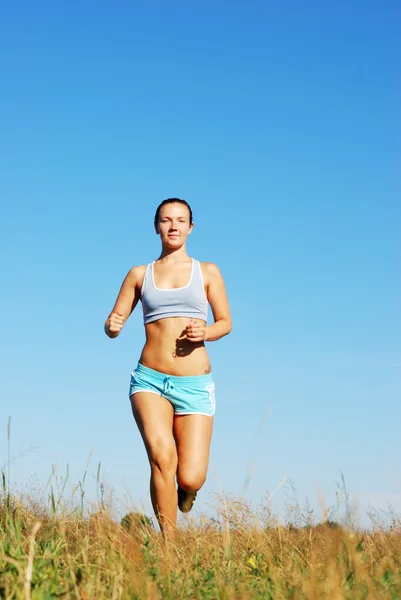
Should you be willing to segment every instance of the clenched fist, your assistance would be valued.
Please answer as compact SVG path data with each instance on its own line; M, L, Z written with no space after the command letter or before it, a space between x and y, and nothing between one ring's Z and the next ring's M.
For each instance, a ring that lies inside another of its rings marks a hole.
M122 313L116 312L112 312L108 320L106 322L106 327L109 333L114 334L116 335L110 336L111 337L116 337L121 331L123 327L124 323L124 318Z
M196 320L192 320L187 326L185 330L187 339L192 342L199 342L207 340L207 328L206 324L202 321Z

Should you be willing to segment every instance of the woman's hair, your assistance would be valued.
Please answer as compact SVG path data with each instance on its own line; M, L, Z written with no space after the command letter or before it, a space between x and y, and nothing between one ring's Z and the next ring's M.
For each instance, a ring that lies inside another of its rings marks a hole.
M164 205L174 203L179 203L184 205L188 208L189 212L189 221L191 225L193 221L193 217L191 208L187 202L185 200L177 198L169 198L162 201L157 208L155 215L154 222L155 227L157 227L159 219L161 209Z

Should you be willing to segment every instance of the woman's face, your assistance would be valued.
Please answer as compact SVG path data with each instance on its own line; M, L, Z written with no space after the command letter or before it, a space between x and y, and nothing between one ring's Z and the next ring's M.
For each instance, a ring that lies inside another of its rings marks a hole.
M192 229L194 225L189 223L190 217L188 208L184 205L179 203L170 203L163 206L160 211L158 224L156 231L160 236L163 245L172 248L180 248L185 242Z

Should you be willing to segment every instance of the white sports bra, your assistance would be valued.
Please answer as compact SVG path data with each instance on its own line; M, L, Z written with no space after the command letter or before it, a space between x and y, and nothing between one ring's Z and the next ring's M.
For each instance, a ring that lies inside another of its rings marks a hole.
M141 292L141 297L144 320L145 324L161 319L171 317L181 317L181 316L201 319L207 322L208 310L208 303L204 289L204 283L201 268L199 261L192 259L192 269L189 283L185 286L180 288L162 289L156 287L154 280L154 261L147 266Z

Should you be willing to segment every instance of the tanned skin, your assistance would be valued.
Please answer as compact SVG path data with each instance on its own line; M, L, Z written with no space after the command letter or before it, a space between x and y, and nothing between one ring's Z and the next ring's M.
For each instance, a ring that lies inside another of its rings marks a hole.
M176 481L182 490L193 495L201 488L206 479L214 417L196 414L186 415L175 415L171 403L166 399L147 392L139 392L131 396L133 414L145 445L151 469L150 492L153 508L163 534L170 537L176 532L177 509L177 492ZM145 325L146 341L139 360L144 366L170 375L185 376L206 374L212 371L205 343L215 341L230 333L232 325L229 305L223 278L219 269L214 263L201 262L205 293L211 308L214 322L208 326L204 320L184 317L164 318ZM186 250L187 237L192 233L194 225L190 220L188 207L178 202L172 202L161 207L158 222L154 224L161 241L161 254L154 264L154 281L157 288L164 289L179 288L187 285L191 275L192 261ZM141 297L141 292L146 266L134 266L124 279L114 306L105 323L105 332L111 339L118 336Z

